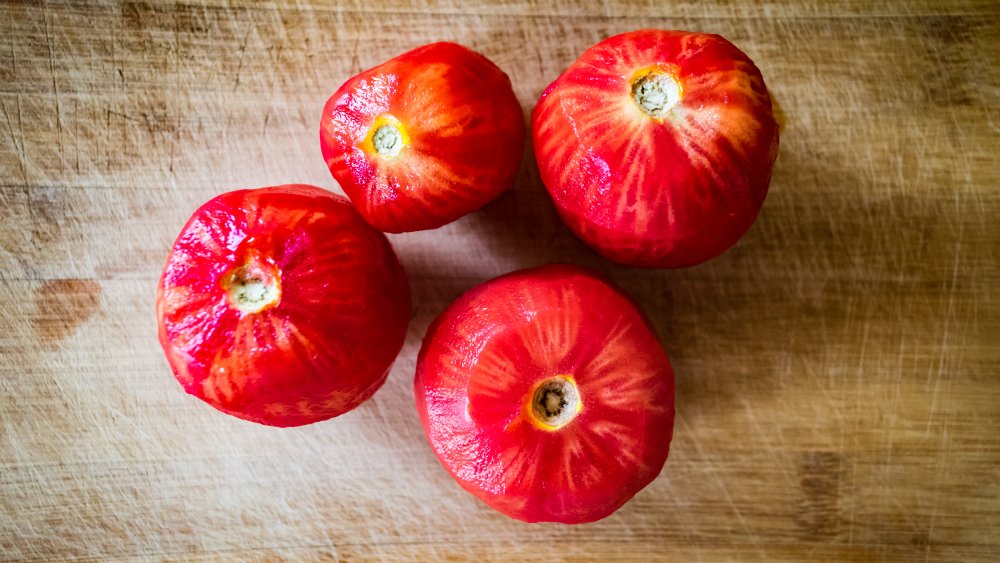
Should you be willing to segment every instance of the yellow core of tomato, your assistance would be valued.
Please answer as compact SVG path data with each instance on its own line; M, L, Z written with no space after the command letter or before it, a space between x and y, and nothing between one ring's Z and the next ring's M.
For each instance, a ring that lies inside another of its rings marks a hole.
M548 431L554 431L563 427L573 420L582 410L582 401L574 378L570 375L560 375L539 381L526 396L524 407L525 413L533 425L540 429Z
M392 158L399 154L410 142L406 129L400 121L390 114L382 114L376 118L361 144L362 149L369 154L375 154L387 158Z
M683 89L679 76L679 69L673 65L655 65L637 70L633 75L630 81L630 95L637 108L652 119L663 120L671 110L679 104L683 95Z

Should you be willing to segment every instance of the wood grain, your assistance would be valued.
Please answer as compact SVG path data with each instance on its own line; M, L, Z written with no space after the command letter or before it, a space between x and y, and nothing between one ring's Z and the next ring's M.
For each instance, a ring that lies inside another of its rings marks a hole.
M1000 225L1000 74L1000 7L994 2L760 2L517 0L509 2L210 2L0 3L0 496L0 559L491 560L997 560L1000 556ZM390 237L409 273L416 308L407 341L384 389L357 410L330 422L288 431L233 420L186 396L172 378L156 342L154 287L169 246L187 216L204 200L229 189L304 181L337 190L319 154L316 123L325 98L350 75L425 42L450 38L480 50L508 72L526 113L544 87L587 46L612 34L645 26L721 32L757 61L784 117L781 150L770 194L757 225L732 252L699 267L670 272L618 268L589 251L560 223L538 179L529 149L515 188L482 211L436 231ZM412 403L412 375L419 342L431 318L469 286L510 270L555 261L578 263L605 271L639 300L661 333L678 375L678 422L665 473L618 513L598 523L574 527L521 524L492 512L454 484L426 446Z

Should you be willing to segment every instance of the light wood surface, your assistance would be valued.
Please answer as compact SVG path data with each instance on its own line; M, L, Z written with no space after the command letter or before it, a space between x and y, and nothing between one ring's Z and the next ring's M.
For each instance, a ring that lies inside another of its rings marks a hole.
M996 2L753 2L521 0L502 2L235 3L215 0L189 3L3 3L0 14L0 559L385 560L788 560L997 561L1000 556L1000 7ZM408 339L385 387L356 411L332 421L286 431L234 420L185 395L171 375L156 340L154 288L169 246L188 215L203 201L226 190L302 181L337 190L320 156L317 119L327 97L349 76L422 43L449 38L481 51L508 72L526 113L546 85L587 47L610 34L646 27L698 30L724 34L756 60L782 112L781 150L768 200L756 225L734 250L702 266L667 272L616 267L588 250L558 221L528 152L514 189L482 211L439 230L390 237L409 273L415 306ZM589 265L609 274L642 304L662 336L677 373L677 424L671 456L661 477L615 515L598 523L573 527L522 524L493 512L460 489L433 457L420 428L410 388L420 339L432 317L468 287L507 271L554 261Z

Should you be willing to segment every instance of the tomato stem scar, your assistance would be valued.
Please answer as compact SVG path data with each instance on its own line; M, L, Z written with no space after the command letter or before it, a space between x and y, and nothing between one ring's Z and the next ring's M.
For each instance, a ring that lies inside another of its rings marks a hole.
M256 313L277 304L280 299L280 284L277 271L267 271L250 263L232 270L224 279L223 286L231 305L244 313Z
M382 114L376 118L368 132L361 146L369 154L373 153L385 158L391 158L397 156L410 141L403 123L390 114Z
M681 101L681 88L675 76L670 73L655 70L640 75L631 82L631 91L633 100L642 111L651 117L661 119L674 107Z
M378 153L385 156L396 156L400 151L403 144L402 136L398 128L393 123L387 123L378 127L373 136L373 145Z
M535 425L546 430L555 430L568 424L583 409L576 383L571 376L556 376L542 381L535 386L530 403L530 416Z

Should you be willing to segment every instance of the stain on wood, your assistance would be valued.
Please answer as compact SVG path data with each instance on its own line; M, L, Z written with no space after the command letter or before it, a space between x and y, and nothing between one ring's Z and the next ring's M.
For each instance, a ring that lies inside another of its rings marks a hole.
M101 288L99 284L92 280L76 279L47 280L38 290L35 297L37 313L32 320L35 331L42 342L53 343L65 339L74 333L78 327L90 319L99 308Z
M1000 140L997 131L1000 6L993 0L822 3L805 1L727 2L376 0L342 2L205 0L198 2L0 2L0 470L0 560L132 559L251 560L551 560L996 561L1000 548L1000 259ZM612 34L647 26L720 33L745 50L761 69L784 125L771 191L755 226L734 249L704 265L682 270L640 270L614 266L585 247L562 225L540 182L529 146L513 189L479 212L440 229L390 237L410 276L415 316L386 386L357 410L331 422L282 431L233 420L187 396L173 379L157 342L154 303L157 279L175 234L198 205L225 190L302 181L337 190L319 152L318 117L326 98L349 76L423 43L451 39L482 51L508 73L527 117L541 91L588 46ZM412 380L419 343L432 318L466 289L496 275L550 261L594 266L615 280L639 302L661 334L677 374L678 424L665 472L613 517L585 526L524 525L494 513L456 486L429 450L413 406Z
M840 528L840 497L842 493L842 455L835 452L808 452L801 455L798 470L799 485L803 496L798 512L797 521L803 532L803 538L808 541L827 539L837 535Z

